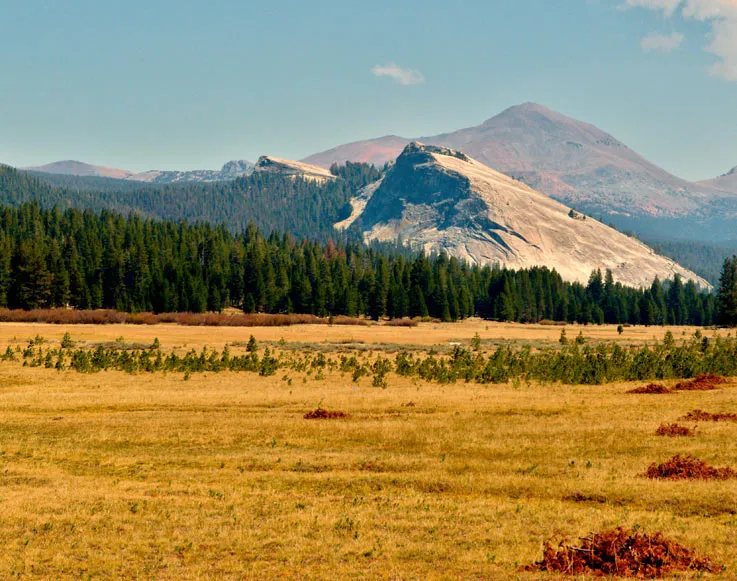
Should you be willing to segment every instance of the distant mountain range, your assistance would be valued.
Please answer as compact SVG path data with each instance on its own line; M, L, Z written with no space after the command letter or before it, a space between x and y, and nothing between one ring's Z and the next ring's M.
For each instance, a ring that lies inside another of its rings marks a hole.
M77 161L68 160L56 162L40 166L22 168L27 171L50 174L86 177L100 177L155 184L188 183L205 183L232 180L252 173L255 164L244 160L234 160L227 163L219 170L195 170L187 171L153 170L140 173L136 173L125 170L93 165Z
M92 165L82 162L70 160L59 161L39 166L20 168L29 171L62 175L70 175L84 177L97 177L117 179L126 179L134 175L134 172L109 167Z
M737 237L731 225L737 215L737 169L715 180L696 183L681 179L650 163L614 137L592 125L571 118L537 104L527 103L509 109L477 126L439 135L419 138L424 143L462 150L473 158L554 198L587 213L604 217L621 227L632 228L639 233L668 237L729 239ZM395 136L388 136L344 145L304 158L305 162L327 167L336 162L363 161L380 165L395 158L411 140Z
M579 121L537 104L527 103L509 109L477 126L439 135L418 138L423 143L461 150L478 161L586 214L601 218L623 230L630 230L649 239L674 240L737 241L737 168L717 178L700 182L691 182L673 175L646 160L613 136L590 124ZM134 172L70 161L26 169L49 174L102 177L152 184L167 184L228 181L252 173L255 165L245 161L230 161L220 170ZM304 158L304 163L325 168L348 161L366 162L379 167L395 159L413 139L396 136L388 136L347 144ZM306 174L318 175L313 169Z

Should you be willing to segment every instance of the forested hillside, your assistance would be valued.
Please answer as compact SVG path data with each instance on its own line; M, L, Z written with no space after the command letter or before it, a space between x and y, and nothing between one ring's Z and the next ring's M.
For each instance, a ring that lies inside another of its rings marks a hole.
M160 185L130 180L93 176L82 176L62 174L54 174L29 170L20 170L21 172L32 176L49 185L73 191L110 192L129 192L144 189L160 188Z
M249 223L254 223L265 232L289 232L295 236L323 240L336 235L331 225L342 218L348 202L360 188L378 178L380 172L371 166L351 163L331 169L340 179L321 184L307 179L293 178L267 173L259 173L231 181L206 184L177 184L154 188L145 185L134 190L114 191L107 189L98 191L84 188L74 189L74 181L70 181L70 187L55 187L34 176L6 166L0 166L0 204L14 206L35 200L44 208L76 208L98 212L105 209L127 214L133 212L145 218L210 222L214 224L223 224L234 232L243 230Z
M683 286L678 278L666 289L656 280L649 290L637 290L613 283L610 273L593 273L588 285L566 283L554 272L541 267L517 272L470 265L444 256L407 258L355 244L318 243L273 233L266 238L253 224L237 235L223 226L146 219L104 211L99 214L90 211L42 209L37 202L0 210L0 307L25 308L68 306L87 309L112 308L129 311L217 311L232 305L252 311L383 317L430 316L450 321L476 314L488 318L521 321L555 320L644 324L675 323L711 324L714 314L714 296L700 293L692 283Z
M674 259L683 266L692 270L706 279L714 286L718 284L724 262L737 253L737 242L727 243L718 243L674 241L665 241L653 242L649 244L659 253Z

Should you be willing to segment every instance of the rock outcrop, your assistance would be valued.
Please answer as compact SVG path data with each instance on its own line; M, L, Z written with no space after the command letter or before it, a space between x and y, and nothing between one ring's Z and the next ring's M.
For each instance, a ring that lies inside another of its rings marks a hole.
M643 243L597 221L581 214L520 182L487 167L459 151L413 142L407 146L380 182L365 189L353 202L353 215L338 225L345 229L353 224L360 229L366 241L390 241L399 239L415 248L431 252L443 252L472 263L497 264L516 269L537 266L546 266L559 272L564 279L586 283L593 269L611 270L615 280L629 286L642 287L650 285L655 278L672 279L676 273L704 288L710 287L706 281L669 259L657 254Z
M296 178L299 177L305 179L321 182L337 179L330 171L321 167L300 162L269 156L262 156L258 160L254 169L255 172L267 172Z

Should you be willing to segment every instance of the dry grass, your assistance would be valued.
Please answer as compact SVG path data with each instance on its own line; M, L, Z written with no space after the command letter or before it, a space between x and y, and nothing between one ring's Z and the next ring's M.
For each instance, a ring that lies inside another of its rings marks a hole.
M173 323L156 325L96 324L77 324L67 327L62 324L47 324L36 322L6 323L0 324L0 344L14 337L23 339L38 335L59 341L67 330L75 339L98 342L112 341L123 335L129 343L150 343L157 336L168 345L185 343L191 346L207 345L220 348L226 343L246 341L252 333L258 341L281 341L303 343L349 343L354 342L396 344L410 344L447 347L449 343L454 342L470 345L472 338L478 333L485 348L494 349L499 343L532 344L557 346L562 328L571 340L581 332L591 342L610 341L625 344L643 344L662 339L669 329L677 339L692 337L696 327L629 327L620 337L614 325L593 326L569 325L562 327L490 322L478 319L472 319L459 323L420 322L417 327L401 327L382 325L334 325L312 324L264 327L219 327L215 329L203 326L178 326ZM702 331L709 337L726 331Z
M735 409L737 390L684 391L674 398L623 398L621 394L636 385L615 384L604 386L433 384L391 375L388 389L357 386L337 371L320 380L297 373L265 377L245 373L195 374L187 381L175 374L131 376L116 372L88 375L3 363L0 376L0 577L48 578L227 579L303 578L436 579L539 579L540 573L518 571L539 558L545 541L555 536L578 537L618 526L656 531L726 566L725 579L737 578L737 481L652 481L639 476L653 460L687 453L717 466L737 466L737 426L723 421L700 427L698 438L664 439L654 433L661 420L697 409ZM158 336L164 348L246 342L251 333L259 340L336 340L428 344L505 334L535 338L531 328L470 322L456 327L423 323L416 327L242 329L185 327L83 326L69 329L76 341L92 343L117 340L149 344ZM0 347L21 345L37 334L57 342L67 329L52 326L0 324ZM304 414L318 407L351 415L338 421L304 421ZM616 329L601 328L598 333L616 335Z

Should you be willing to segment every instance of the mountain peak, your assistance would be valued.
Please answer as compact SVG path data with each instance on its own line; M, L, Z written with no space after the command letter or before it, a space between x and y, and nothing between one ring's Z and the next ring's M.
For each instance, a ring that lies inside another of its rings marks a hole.
M306 179L318 181L329 181L337 178L327 170L321 167L301 162L265 155L259 158L254 169L255 172L264 172L273 173L294 178L300 177Z
M427 153L457 158L467 162L471 159L462 152L445 147L432 145L427 145L418 141L412 141L406 146L401 155L404 156L421 153Z
M529 187L476 161L457 150L413 141L405 147L397 161L379 181L366 187L351 203L353 211L349 220L340 223L340 229L355 224L367 242L400 240L418 250L448 254L474 264L501 264L514 269L542 266L557 270L564 279L585 283L594 269L610 269L616 280L628 286L647 287L655 277L671 279L675 273L708 289L708 284L692 272L657 254L639 241L578 213Z
M103 177L119 179L126 179L134 174L130 171L102 166L97 166L74 160L64 160L38 166L23 168L25 170L53 174L70 175L92 177Z

